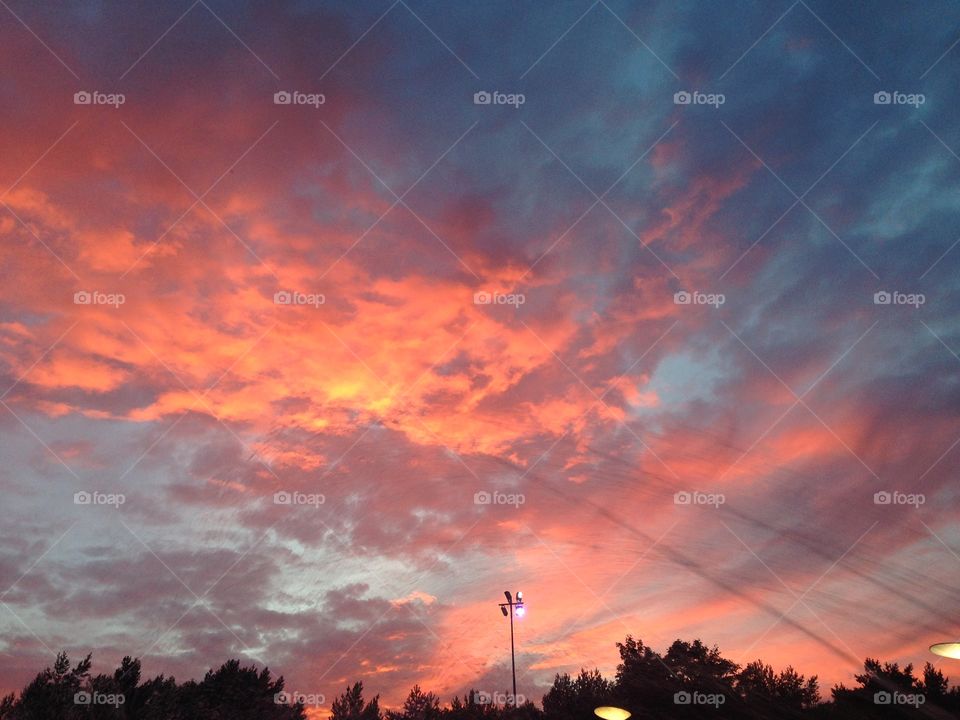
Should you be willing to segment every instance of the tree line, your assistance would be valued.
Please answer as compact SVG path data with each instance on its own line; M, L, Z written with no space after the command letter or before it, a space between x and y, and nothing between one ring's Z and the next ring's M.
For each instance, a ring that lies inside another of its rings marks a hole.
M960 718L960 688L950 686L948 677L929 663L918 673L912 666L866 659L852 686L836 685L822 698L817 676L806 677L790 667L779 671L759 660L741 666L724 657L716 646L677 640L662 654L630 636L616 646L621 657L614 676L608 679L597 670L581 669L579 675L557 674L540 707L526 700L514 708L507 693L473 690L442 705L439 696L415 686L399 709L381 709L379 695L366 699L361 681L349 686L327 706L325 697L288 691L282 676L274 678L269 668L256 669L233 659L207 672L202 680L181 682L162 675L143 681L140 661L126 656L112 674L92 675L90 655L72 665L64 652L19 692L0 699L0 720L197 720L304 720L311 705L327 708L332 720L595 720L594 709L605 705L628 709L636 720L735 718L747 720L805 718L816 720L873 720L891 718Z

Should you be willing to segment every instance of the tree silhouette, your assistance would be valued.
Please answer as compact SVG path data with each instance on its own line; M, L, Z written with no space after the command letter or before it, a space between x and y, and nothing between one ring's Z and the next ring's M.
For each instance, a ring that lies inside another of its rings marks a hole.
M286 705L283 697L284 681L282 677L272 681L269 669L265 668L259 671L253 667L241 667L239 660L230 660L215 671L208 671L202 682L194 686L189 682L183 687L194 697L197 716L218 720L257 720L261 718L275 718L279 720L304 717L302 704Z
M778 673L771 667L758 660L741 669L736 663L725 658L717 647L709 647L699 640L688 642L676 640L662 656L639 640L629 635L624 642L617 644L621 657L612 691L618 704L624 707L642 709L641 717L654 719L665 718L789 718L811 715L819 702L818 682L816 676L808 679L789 668Z
M660 656L641 641L628 635L623 643L616 643L620 653L620 663L617 667L615 685L618 704L627 707L643 708L650 718L667 717L676 707L673 701L673 693L681 690L678 679Z
M75 696L89 684L89 673L92 663L90 654L71 668L67 653L61 652L57 657L53 666L44 669L22 691L19 700L5 699L0 709L4 712L3 718L13 720L57 720L84 717L75 703Z
M801 717L804 711L814 707L820 701L817 676L807 679L797 673L790 667L778 674L771 666L758 660L746 665L736 676L736 689L741 700L755 713L764 713L768 715L775 711L780 715L786 717Z
M363 701L363 682L356 682L353 686L349 686L344 693L336 698L332 704L332 720L383 720L379 704L379 695L375 696L368 704Z
M630 635L618 647L620 659L614 678L606 679L599 670L581 669L577 677L559 673L542 699L542 710L529 701L517 707L480 700L485 695L473 690L443 706L438 696L414 684L401 707L381 712L379 695L365 702L361 681L348 686L331 704L331 720L591 720L595 707L614 704L632 711L634 720L728 719L759 720L887 720L917 718L936 720L960 717L960 688L950 686L947 676L927 662L919 677L912 666L866 659L853 687L833 686L828 702L820 702L817 676L807 678L789 667L779 672L759 659L741 667L701 641L675 641L662 655ZM113 673L91 676L91 655L72 665L64 652L19 692L0 699L0 720L305 720L305 709L284 692L284 677L273 678L268 668L245 667L235 659L207 672L202 680L179 683L163 674L143 682L140 660L126 656Z
M126 657L113 674L90 677L91 659L89 655L71 669L67 654L61 653L51 668L44 669L23 690L18 698L11 695L0 701L0 720L77 720L81 719L194 720L198 718L213 720L304 720L305 715L301 704L290 705L279 702L284 685L283 677L273 680L268 668L242 667L239 660L230 660L216 670L210 670L201 682L189 681L179 686L173 678L161 676L142 684L140 661Z
M490 703L482 703L478 701L479 692L472 688L462 700L456 696L452 699L450 709L443 709L444 720L500 720L502 716L501 709Z
M401 711L389 711L385 714L388 720L440 720L441 716L439 697L431 692L424 693L418 685L414 685L405 701Z
M837 716L857 720L861 718L898 718L917 717L921 707L926 717L939 718L956 717L960 706L960 695L956 687L948 691L948 680L930 664L926 664L922 678L917 678L909 664L901 668L898 663L882 663L878 660L868 658L864 664L864 673L854 676L859 686L850 690L841 684L832 688L833 709Z
M556 675L553 685L544 697L542 702L544 714L556 720L580 720L593 717L593 710L597 707L611 704L614 690L613 684L602 676L595 668L592 672L581 670L579 675L573 680L568 674Z

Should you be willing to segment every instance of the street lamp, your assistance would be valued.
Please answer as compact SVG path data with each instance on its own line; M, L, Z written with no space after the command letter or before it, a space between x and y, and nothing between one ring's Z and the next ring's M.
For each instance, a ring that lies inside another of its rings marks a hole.
M604 720L627 720L632 714L628 711L619 707L609 706L603 706L595 708L594 713L595 715Z
M503 615L510 618L511 656L512 680L513 692L512 696L513 708L517 707L516 675L515 668L514 633L513 624L514 615L521 619L525 614L525 609L523 603L523 594L521 590L517 592L515 601L509 590L503 592L508 602L498 604Z
M935 654L952 659L960 659L960 642L941 642L930 646L930 651Z

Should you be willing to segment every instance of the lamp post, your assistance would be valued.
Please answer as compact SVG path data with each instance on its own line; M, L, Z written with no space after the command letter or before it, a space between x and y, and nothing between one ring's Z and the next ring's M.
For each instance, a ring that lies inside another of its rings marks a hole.
M517 708L517 699L514 644L514 638L513 619L515 614L518 617L523 617L525 613L522 591L518 591L515 600L509 591L503 591L508 602L498 604L503 615L509 617L510 621L511 654L512 686L513 690L512 697L513 708Z

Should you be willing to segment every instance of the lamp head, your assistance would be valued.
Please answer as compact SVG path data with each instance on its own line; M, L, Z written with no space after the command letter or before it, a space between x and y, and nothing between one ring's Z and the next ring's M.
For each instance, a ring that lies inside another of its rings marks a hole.
M507 608L501 605L500 608L503 615L504 616L508 616L508 613Z
M619 707L607 706L596 707L594 714L604 720L627 720L632 714L628 711Z
M930 646L930 651L935 654L945 657L955 659L960 659L960 642L941 642Z
M510 591L504 591L504 594L509 604L513 602L512 597Z

